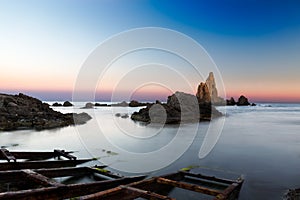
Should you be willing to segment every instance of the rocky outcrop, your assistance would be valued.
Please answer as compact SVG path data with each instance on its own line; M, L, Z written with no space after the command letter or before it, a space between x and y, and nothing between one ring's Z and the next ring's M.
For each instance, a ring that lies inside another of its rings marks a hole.
M229 106L235 106L233 105L242 106L247 106L251 105L252 106L256 106L256 104L254 103L249 103L248 99L244 96L242 96L244 95L240 96L237 102L235 101L233 97L232 96L230 100L226 100L226 105Z
M141 103L137 101L134 100L130 101L129 106L130 107L139 107L146 106L146 103Z
M82 124L86 122L91 118L88 114L84 113L76 114L68 113L70 114L63 114L59 112L53 110L48 104L44 103L37 99L20 93L21 94L15 95L0 94L0 130L5 131L21 129L34 129L39 130L55 128L67 126L77 124Z
M145 122L148 123L152 122L153 123L159 123L174 124L181 123L205 121L210 120L215 117L223 115L218 111L209 103L199 103L197 97L193 95L181 92L177 92L169 97L166 104L160 102L153 104L148 104L146 108L139 109L139 112L134 112L131 117L132 120Z
M63 104L64 107L70 107L74 105L68 101L65 101Z
M232 97L228 100L226 100L226 105L231 106L237 105L236 104L236 102L234 98Z
M196 96L199 102L206 103L211 103L211 97L210 92L206 83L200 83L200 85L198 87L197 91Z
M247 98L246 97L242 95L242 96L239 97L237 104L239 106L246 106L250 105L250 104Z
M56 102L51 105L54 107L59 107L64 106L60 103L58 103Z
M128 107L129 105L126 101L122 101L122 102L114 104L113 104L110 106L117 107Z
M93 106L98 107L107 107L111 106L107 104L95 103L95 105Z
M214 105L225 105L226 103L224 99L218 96L218 91L216 85L214 76L213 72L210 72L208 77L205 83L200 83L200 85L198 87L196 95L200 103L210 103Z
M81 109L90 109L94 108L94 104L90 102L86 103L85 106Z

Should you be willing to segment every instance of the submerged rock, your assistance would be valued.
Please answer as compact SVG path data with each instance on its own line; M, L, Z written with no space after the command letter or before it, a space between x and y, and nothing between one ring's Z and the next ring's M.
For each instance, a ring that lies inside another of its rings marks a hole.
M55 128L67 126L77 124L82 124L86 122L91 118L88 114L84 113L76 114L68 113L70 114L63 114L59 112L53 110L48 104L41 101L37 99L20 93L21 94L15 95L0 94L0 130L4 131L22 129L36 129L38 130Z

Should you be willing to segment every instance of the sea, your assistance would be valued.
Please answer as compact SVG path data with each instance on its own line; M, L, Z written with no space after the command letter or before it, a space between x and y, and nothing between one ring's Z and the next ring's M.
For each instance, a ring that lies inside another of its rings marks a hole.
M130 119L130 115L142 108L122 107L98 107L94 109L82 109L86 102L75 102L73 107L53 107L53 109L64 113L73 112L77 113L86 112L93 117L87 124L42 131L22 130L7 132L0 132L0 144L2 148L6 148L12 151L16 150L29 151L51 151L55 149L61 149L73 151L78 158L94 158L98 160L83 164L89 166L106 164L110 170L119 173L130 176L131 175L143 174L153 176L175 172L186 167L193 172L223 178L236 179L240 177L245 180L241 190L239 200L276 200L282 199L288 189L300 188L300 104L259 103L255 106L237 107L239 106L217 107L218 110L224 113L223 117L215 119L210 122L205 122L175 125L149 124L135 122ZM173 189L169 195L178 199L212 199L212 197L178 189ZM46 102L51 105L55 102Z

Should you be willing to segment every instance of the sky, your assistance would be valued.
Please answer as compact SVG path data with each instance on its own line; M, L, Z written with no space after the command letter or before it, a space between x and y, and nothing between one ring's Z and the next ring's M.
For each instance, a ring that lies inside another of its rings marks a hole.
M154 1L140 0L6 0L0 0L0 93L17 93L22 92L46 100L70 100L80 70L93 51L104 41L119 33L133 29L147 27L159 27L173 30L181 33L193 39L202 46L214 62L221 76L221 80L217 80L219 87L224 86L224 90L219 94L227 98L232 96L236 98L242 94L246 96L253 102L300 102L300 1L266 1L250 0L198 1L158 0ZM196 80L187 63L165 52L147 50L133 53L112 63L110 71L107 76L100 80L97 89L97 98L101 100L110 100L112 93L124 94L129 93L135 98L142 100L148 100L163 99L177 88L186 92L195 92L199 83L204 80L208 74L203 76L202 80ZM190 81L192 89L185 89L176 77L183 74ZM150 77L147 83L138 82L139 85L133 85L138 77ZM159 79L172 81L172 86L157 83ZM144 65L139 72L131 71L133 65ZM177 74L169 73L173 69L162 67L165 65L176 66ZM152 73L157 66L160 66L159 73ZM151 77L155 77L154 82L150 84ZM129 73L127 79L123 75ZM151 61L155 66L150 66ZM156 64L162 61L162 65Z

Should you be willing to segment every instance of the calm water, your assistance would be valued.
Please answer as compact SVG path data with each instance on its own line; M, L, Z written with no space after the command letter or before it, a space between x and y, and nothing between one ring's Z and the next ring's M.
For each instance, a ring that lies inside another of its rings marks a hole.
M120 173L131 174L128 172L144 172L150 175L154 175L172 172L187 166L199 166L192 171L227 178L236 178L241 175L246 179L240 195L240 199L281 199L285 191L289 188L300 188L300 104L261 104L255 107L226 107L226 118L216 120L211 123L189 124L181 126L155 126L136 123L127 118L116 117L115 113L130 114L140 108L115 108L103 107L91 110L85 109L79 109L85 103L77 103L75 108L54 108L62 112L88 112L94 118L86 124L81 126L42 131L30 131L0 132L0 145L11 150L52 150L56 148L76 151L75 155L82 158L95 157L117 171L128 171ZM224 127L216 144L210 153L200 160L198 153L210 126L220 128L223 119L225 119ZM196 199L199 195L192 193L183 195L181 190L174 190L170 195L182 199ZM225 107L219 107L218 109L225 112ZM100 164L96 161L87 165ZM153 172L145 172L152 169L158 169Z

